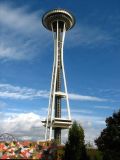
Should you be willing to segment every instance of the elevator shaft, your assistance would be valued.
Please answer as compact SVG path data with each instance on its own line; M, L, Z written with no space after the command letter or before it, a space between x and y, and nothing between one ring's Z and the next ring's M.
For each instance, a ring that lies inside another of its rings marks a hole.
M58 41L59 42L55 44L59 46L55 47L58 48L57 57L58 55L57 59L58 57L57 71L56 86L56 92L62 91L61 90L61 78L62 78L61 74L62 70L61 63L61 48L62 50L61 46L62 42L61 41L61 31L60 24L58 21L58 29L57 27L58 31L57 30L58 34L56 32L57 36L56 34ZM61 118L61 98L60 96L56 96L55 99L55 118ZM59 145L61 142L61 128L58 127L54 129L54 136L55 142L56 140Z

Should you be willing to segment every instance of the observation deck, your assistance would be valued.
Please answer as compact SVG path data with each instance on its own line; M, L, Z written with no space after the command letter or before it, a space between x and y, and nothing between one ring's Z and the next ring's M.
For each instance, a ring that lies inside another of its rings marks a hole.
M56 27L55 22L58 21L59 21L60 26L62 27L63 25L63 23L65 23L66 29L66 31L72 28L75 24L75 19L73 15L67 11L62 9L56 9L49 11L43 15L42 22L45 28L47 28L47 29L52 31L52 25L53 25L55 29Z

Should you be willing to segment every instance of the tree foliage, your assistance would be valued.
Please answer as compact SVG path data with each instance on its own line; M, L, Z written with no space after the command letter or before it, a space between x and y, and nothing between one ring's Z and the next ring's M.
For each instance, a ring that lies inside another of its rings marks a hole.
M95 140L96 145L97 145L99 150L103 152L103 160L120 160L120 110L116 113L112 113L114 114L110 117L106 119L106 128L102 131L100 136Z
M72 126L69 130L68 140L65 146L65 152L64 159L67 160L87 160L86 151L84 141L84 131L80 125L78 125L76 121L74 121Z

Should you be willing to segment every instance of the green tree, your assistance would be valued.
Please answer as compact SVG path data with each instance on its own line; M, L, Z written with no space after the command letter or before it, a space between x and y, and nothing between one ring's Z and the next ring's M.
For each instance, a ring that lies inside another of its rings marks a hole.
M110 117L106 119L106 125L107 127L102 131L100 136L95 140L96 145L97 145L99 150L102 151L103 155L103 160L120 160L120 110L116 113L112 113L114 114Z
M65 146L65 149L64 160L87 160L86 149L85 150L84 136L84 132L83 128L79 125L78 125L76 121L74 121L72 126L69 130L68 140Z

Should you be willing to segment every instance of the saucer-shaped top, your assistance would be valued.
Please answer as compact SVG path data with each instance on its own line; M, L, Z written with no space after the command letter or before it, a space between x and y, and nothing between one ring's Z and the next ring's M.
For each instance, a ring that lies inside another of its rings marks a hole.
M43 15L42 22L45 28L49 29L47 30L52 30L52 25L56 25L55 24L58 20L60 27L61 25L61 24L65 23L66 30L67 30L71 29L74 25L75 23L75 19L73 15L67 11L62 9L55 9L50 11L49 11Z

